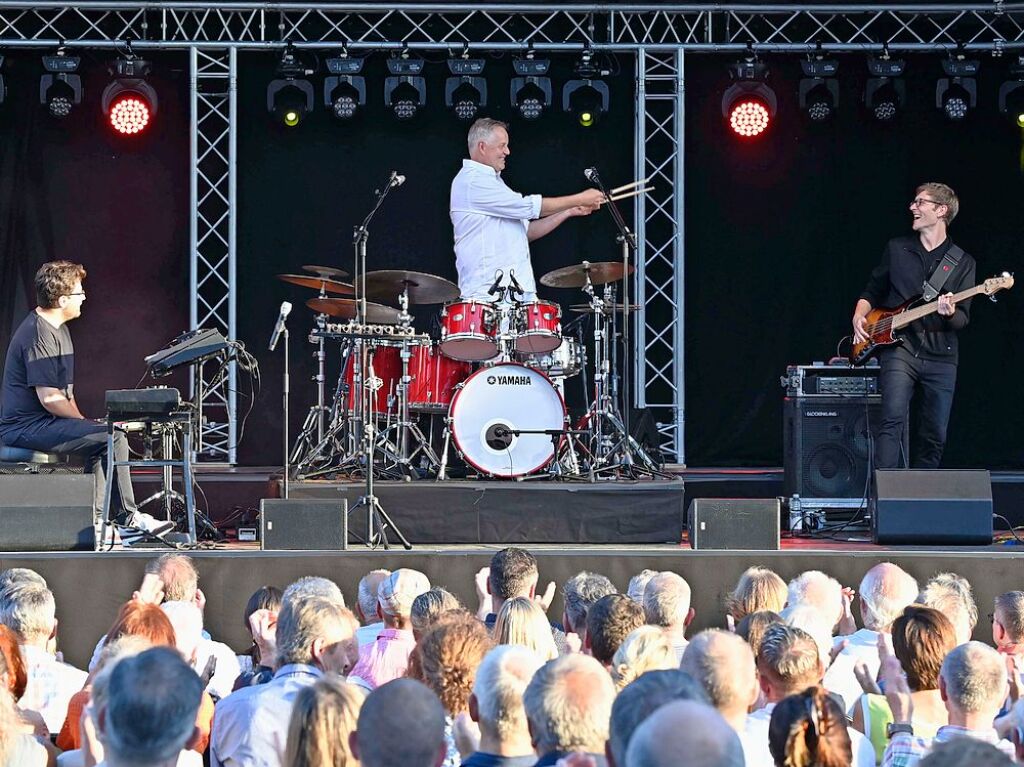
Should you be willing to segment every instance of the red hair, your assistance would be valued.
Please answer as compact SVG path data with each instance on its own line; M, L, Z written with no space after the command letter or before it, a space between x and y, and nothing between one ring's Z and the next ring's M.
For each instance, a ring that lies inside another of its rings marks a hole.
M174 629L168 617L158 606L130 600L122 606L112 627L107 633L106 642L108 644L124 635L139 636L149 640L155 646L163 646L176 647L176 641Z
M3 656L7 670L7 685L8 691L17 702L25 692L27 681L27 674L23 658L21 654L17 635L7 626L0 624L0 652Z

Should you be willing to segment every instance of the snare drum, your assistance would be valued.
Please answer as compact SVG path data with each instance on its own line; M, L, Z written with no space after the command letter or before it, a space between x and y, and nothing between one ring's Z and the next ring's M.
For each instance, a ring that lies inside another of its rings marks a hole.
M370 380L370 369L372 365L374 377L372 399L374 412L379 416L389 412L389 398L397 395L397 387L402 375L402 367L399 349L394 347L371 347L367 352L366 362L362 372L364 384ZM354 385L355 360L350 355L345 364L344 381L348 389L347 413L354 412L359 393Z
M515 350L521 354L534 354L551 352L559 347L562 342L560 319L561 311L559 304L539 300L519 305L515 310L515 321L514 328L516 333Z
M409 363L409 373L410 377L408 401L411 411L446 413L452 400L456 386L468 378L471 372L471 365L467 362L450 359L441 354L436 344L414 347Z
M578 375L586 364L586 350L575 338L563 338L559 347L552 351L544 354L521 354L517 355L525 366L539 370L552 378L566 378Z
M490 304L472 300L447 303L441 312L442 336L439 348L442 354L452 359L464 361L481 361L493 358L498 352L497 335L498 325L496 309Z

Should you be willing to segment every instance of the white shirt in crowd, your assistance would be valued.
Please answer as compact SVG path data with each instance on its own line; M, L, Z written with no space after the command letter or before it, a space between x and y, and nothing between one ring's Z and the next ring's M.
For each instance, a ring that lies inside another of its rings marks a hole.
M68 702L72 696L84 687L87 677L87 673L57 659L45 650L33 646L21 645L21 650L27 673L26 691L19 702L21 708L38 712L44 720L47 727L52 734L60 731L66 717Z
M850 635L837 637L833 641L835 646L845 640L848 644L831 665L825 675L822 684L827 690L840 695L845 703L847 716L852 716L857 703L862 693L862 689L853 670L858 661L864 662L872 678L876 677L880 667L880 660L877 647L879 632L863 628Z
M744 750L747 767L774 767L774 761L771 756L768 736L771 714L776 704L770 703L748 715L745 737L740 737ZM874 767L876 763L874 748L869 739L852 728L848 728L851 741L853 757L852 767Z
M531 301L536 299L536 285L530 257L527 233L530 220L540 218L542 195L522 195L511 190L492 167L466 158L451 185L450 212L454 230L454 246L460 291L463 298L492 301L496 298L487 292L495 280L497 270L503 270L502 286L510 285L509 272L514 271L516 280L525 292L522 300Z

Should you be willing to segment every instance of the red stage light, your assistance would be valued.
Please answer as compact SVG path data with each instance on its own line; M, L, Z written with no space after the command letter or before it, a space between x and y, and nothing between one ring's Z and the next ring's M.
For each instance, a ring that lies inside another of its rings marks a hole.
M758 136L768 128L771 118L770 110L762 101L750 99L744 99L734 104L731 108L729 114L729 123L732 130L739 136L748 138Z
M151 118L150 105L136 94L126 94L114 100L107 111L110 123L114 130L125 135L133 135L139 133L147 127Z

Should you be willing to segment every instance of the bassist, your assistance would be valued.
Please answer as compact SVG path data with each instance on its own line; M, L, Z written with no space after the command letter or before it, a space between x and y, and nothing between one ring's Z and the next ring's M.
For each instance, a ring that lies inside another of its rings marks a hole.
M880 352L880 387L882 395L882 418L876 445L875 468L903 468L911 464L905 450L911 400L917 396L919 415L912 464L915 468L936 469L941 461L955 386L958 356L958 332L968 324L970 298L953 305L952 294L975 283L975 260L951 242L946 231L958 211L958 200L953 190L945 184L931 182L920 185L910 206L914 235L889 240L880 264L874 270L855 307L852 320L855 342L867 341L866 316L876 306L896 306L929 291L926 283L939 288L937 311L908 325L902 334L903 344L884 347Z

